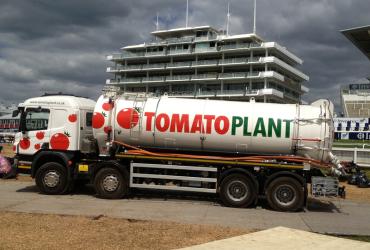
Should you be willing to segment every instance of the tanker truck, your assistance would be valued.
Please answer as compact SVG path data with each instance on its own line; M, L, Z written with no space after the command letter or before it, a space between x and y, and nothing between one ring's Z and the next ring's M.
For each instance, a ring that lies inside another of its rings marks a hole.
M29 99L20 104L14 116L21 114L20 130L16 135L13 149L16 155L16 163L20 172L28 172L33 178L42 194L61 194L71 191L76 181L85 180L94 186L97 196L108 199L124 198L137 189L171 190L181 194L190 192L195 193L205 193L216 195L224 205L234 207L247 207L255 205L259 198L265 198L271 208L281 211L296 211L302 209L307 202L308 183L312 183L312 189L316 194L332 195L336 196L340 191L337 180L330 177L325 177L325 172L330 169L339 174L342 170L341 165L331 151L333 136L333 104L326 100L318 100L310 105L257 103L253 99L249 102L171 98L165 95L157 97L131 93L121 94L106 92L96 102L87 98L65 95L48 95Z

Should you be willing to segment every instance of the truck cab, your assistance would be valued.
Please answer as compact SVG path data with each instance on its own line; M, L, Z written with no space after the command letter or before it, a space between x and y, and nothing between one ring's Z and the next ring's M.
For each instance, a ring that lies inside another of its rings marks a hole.
M13 117L20 114L20 124L19 131L15 136L13 149L15 152L18 163L18 169L30 172L32 166L31 175L34 177L38 168L42 165L43 159L54 157L60 157L56 161L62 162L70 160L77 157L82 154L88 154L93 152L94 148L92 128L92 119L95 101L85 98L67 95L46 95L41 97L31 98L20 104L18 110L13 113Z

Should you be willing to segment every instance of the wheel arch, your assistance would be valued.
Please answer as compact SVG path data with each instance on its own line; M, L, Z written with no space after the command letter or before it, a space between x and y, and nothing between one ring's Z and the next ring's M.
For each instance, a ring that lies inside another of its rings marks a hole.
M59 163L65 167L67 168L68 174L68 178L70 178L72 170L71 169L71 168L66 167L70 165L69 162L70 161L74 158L75 154L74 153L66 152L45 151L43 151L38 154L35 157L32 162L31 169L31 176L34 178L36 174L38 169L44 164L48 162L55 162Z
M264 191L268 187L271 182L277 178L282 177L290 177L296 179L302 186L306 188L306 184L307 184L306 180L300 175L299 174L288 171L278 171L280 172L276 172L269 176L267 178L264 184Z
M108 167L114 168L117 169L126 179L129 175L129 172L126 165L116 160L105 160L103 161L97 162L94 168L92 168L92 172L90 173L92 177L91 180L93 180L98 172L103 168Z
M242 174L246 176L251 179L257 191L258 189L259 191L259 183L255 175L254 175L249 171L245 169L241 168L231 168L226 170L221 173L218 179L218 187L220 187L220 185L225 178L227 176L233 174ZM218 190L219 192L219 189Z

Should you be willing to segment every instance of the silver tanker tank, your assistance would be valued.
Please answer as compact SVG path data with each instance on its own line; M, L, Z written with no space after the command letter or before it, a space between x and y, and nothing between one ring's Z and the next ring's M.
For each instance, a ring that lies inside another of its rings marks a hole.
M332 103L326 100L319 100L309 105L258 103L253 101L247 102L170 98L166 96L145 98L122 95L112 99L105 96L100 97L95 108L93 118L94 137L98 140L101 155L106 153L107 138L124 143L145 148L155 148L188 151L218 152L238 154L297 155L325 162L333 161L331 150L333 138L333 123L332 119L333 109Z

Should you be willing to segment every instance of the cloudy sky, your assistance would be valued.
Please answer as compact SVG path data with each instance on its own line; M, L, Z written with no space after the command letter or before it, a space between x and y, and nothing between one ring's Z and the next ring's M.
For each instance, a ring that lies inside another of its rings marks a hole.
M160 17L160 28L184 27L186 0L28 0L0 0L0 102L9 103L22 101L27 98L40 95L45 92L53 92L62 91L94 98L98 96L109 75L104 71L111 64L104 59L107 54L118 52L120 47L150 41L150 31L155 30L156 12ZM330 98L338 105L340 85L364 81L370 74L370 61L338 31L343 29L370 24L370 0L257 0L257 33L266 40L277 42L284 46L304 60L301 70L311 77L306 85L311 89L310 93L304 96L304 100L311 101L320 98ZM189 26L210 25L220 29L225 28L227 0L190 0ZM231 12L231 34L251 33L253 25L253 0L230 0Z

